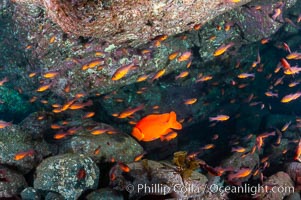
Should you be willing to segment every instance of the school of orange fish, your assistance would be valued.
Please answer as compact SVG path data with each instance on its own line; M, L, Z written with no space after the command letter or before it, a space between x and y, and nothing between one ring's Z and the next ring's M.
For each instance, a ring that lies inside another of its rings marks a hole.
M177 121L177 116L175 111L158 114L159 106L152 108L158 112L152 113L142 118L138 121L130 121L129 123L134 126L131 135L139 141L144 142L151 142L155 140L168 141L175 139L179 134L174 130L181 130L184 120ZM291 60L301 60L301 51L290 49L289 45L284 42L278 47L287 51L286 57L279 58L279 63L275 68L273 74L268 75L267 79L271 79L274 74L282 73L283 75L271 84L270 88L264 93L267 97L279 99L279 102L286 104L298 100L301 96L301 90L290 92L280 98L277 91L277 86L283 83L284 78L291 80L287 87L292 88L297 86L300 82L298 75L301 71L301 67L291 65ZM266 137L277 137L277 143L280 144L282 136L289 128L293 123L297 127L301 127L301 118L296 117L296 122L289 121L282 127L271 132L262 133L256 136L256 143L251 149L240 146L233 146L231 151L241 153L241 158L261 150L265 144ZM259 174L263 180L263 172L269 165L269 157L261 159L263 165L255 170L248 168L243 168L237 171L232 170L219 167L212 167L205 163L200 162L200 166L210 173L216 176L222 176L225 172L229 172L227 179L231 181L236 181L251 175L255 176ZM53 109L52 113L61 113L67 110L75 110L84 109L94 104L92 100L84 100L87 95L80 93L73 98L63 104L52 104ZM185 52L173 52L167 57L170 61L175 60L178 62L187 62L186 69L176 76L175 80L183 79L189 75L189 69L191 65L193 56L190 50ZM238 81L232 80L232 86L237 85L239 79L249 79L248 81L256 81L256 73L261 73L264 65L258 52L257 59L250 67L249 71L242 72L236 77ZM63 120L62 122L51 125L51 129L59 131L54 135L54 139L59 140L76 134L77 128L66 128L69 122ZM118 81L126 77L131 70L137 69L136 65L132 63L119 67L111 77L111 81ZM114 113L113 116L119 119L129 118L130 119L138 112L144 109L146 105L142 104L136 107L126 109L118 113ZM232 42L222 45L216 49L212 55L214 57L224 56L236 44ZM161 69L155 73L152 77L145 75L140 76L136 81L139 82L150 80L150 84L165 75L165 69ZM232 118L226 113L220 113L207 119L213 124L222 123ZM92 135L107 134L118 134L117 130L107 129L103 129L96 127L89 131ZM96 59L80 67L84 71L91 68L102 68L103 61ZM294 143L296 143L295 154L292 159L301 163L301 138ZM27 156L34 156L35 151L31 149L24 152L20 152L15 155L14 159L18 161L23 159ZM169 37L166 35L160 35L154 39L152 45L158 47ZM209 81L214 78L213 76L200 74L195 81L196 83ZM44 92L52 87L52 83L43 84L43 80L42 83L35 91L40 93ZM53 79L60 74L56 71L50 71L41 75L45 79ZM187 106L193 106L199 100L196 98L183 99L183 104ZM282 6L275 8L274 13L271 17L275 20L281 15L282 10ZM262 109L268 106L261 102L251 102L255 97L251 95L249 101L251 105L260 104ZM82 120L94 117L96 112L87 112L82 116ZM0 129L13 125L12 122L0 121ZM118 163L119 167L125 172L129 172L130 168L124 163ZM207 144L200 149L206 150L215 148L215 144ZM262 46L270 42L270 38L264 38L260 41ZM140 155L137 155L134 161L139 161L145 156L146 152ZM6 77L0 81L0 87L10 80ZM29 101L33 104L38 98L34 95ZM152 50L148 49L144 49L140 53L147 54ZM301 14L296 21L291 23L297 24L301 22ZM56 39L54 35L50 39L49 43L54 43ZM105 55L101 52L95 52L95 57ZM194 26L194 30L202 29L200 24ZM231 24L227 24L224 29L227 31L231 28ZM31 78L38 74L33 72L28 75ZM188 156L192 157L198 157L198 152ZM82 177L86 172L80 171L78 176ZM63 89L66 92L70 92L70 86ZM227 0L233 3L239 2L239 0ZM214 134L213 139L217 140L219 136ZM41 100L42 103L47 104L48 100ZM43 120L43 116L39 116L38 120ZM99 153L99 149L95 149L95 154ZM111 179L114 180L114 174L111 174ZM287 148L282 154L286 154ZM243 87L243 84L238 87ZM108 96L103 97L108 99ZM123 101L123 99L118 100Z

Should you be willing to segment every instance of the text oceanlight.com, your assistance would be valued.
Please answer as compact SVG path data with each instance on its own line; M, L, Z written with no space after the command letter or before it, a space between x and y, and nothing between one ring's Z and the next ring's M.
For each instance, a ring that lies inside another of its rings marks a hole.
M255 195L259 193L293 193L295 188L290 186L266 185L253 185L245 184L242 186L221 186L216 184L206 185L201 186L203 187L198 187L195 185L187 185L183 186L182 184L176 184L172 187L162 184L140 184L134 185L130 184L126 186L126 190L130 193L134 192L138 193L151 194L158 194L165 195L174 192L179 194L181 193L185 194L186 193L192 193L196 194L205 193L235 193L248 194Z

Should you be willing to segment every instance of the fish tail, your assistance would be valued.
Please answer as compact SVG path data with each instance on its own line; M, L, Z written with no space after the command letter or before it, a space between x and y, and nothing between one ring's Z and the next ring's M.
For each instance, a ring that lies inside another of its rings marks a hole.
M182 129L182 125L176 120L176 113L173 111L171 111L170 114L169 123L171 127L169 128L180 130L178 129Z

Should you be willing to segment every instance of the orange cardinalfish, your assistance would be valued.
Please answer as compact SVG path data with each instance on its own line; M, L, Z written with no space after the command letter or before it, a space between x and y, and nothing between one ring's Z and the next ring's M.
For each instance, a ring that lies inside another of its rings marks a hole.
M19 161L17 160L21 160L28 156L34 156L35 152L33 149L30 149L30 150L22 152L19 152L15 154L14 159L14 160Z
M290 54L286 56L286 59L290 59L288 60L293 59L297 59L295 60L301 59L301 53L293 52L294 53L290 53Z
M5 83L9 81L10 80L6 77L4 78L0 81L0 86L1 86Z
M223 54L230 48L235 44L232 42L230 43L229 44L220 46L213 54L215 57L218 56L222 55Z
M229 119L230 117L227 115L218 115L215 117L209 117L209 120L210 122L215 121L225 121Z
M99 135L107 132L113 129L107 128L96 128L92 130L91 133L93 135Z
M246 150L246 148L242 147L232 147L231 152L233 152L244 153Z
M163 76L165 74L166 70L167 69L163 69L161 70L160 70L153 76L152 81L156 80Z
M7 127L12 125L12 122L7 122L0 120L0 129Z
M138 162L139 161L145 156L146 152L144 152L140 154L136 156L135 155L134 162Z
M85 119L93 117L95 114L95 112L89 112L87 113L81 118Z
M281 129L282 132L285 132L291 124L293 122L290 121L286 123Z
M47 90L51 87L52 83L48 83L50 84L45 84L39 87L36 91L39 92L43 92Z
M294 100L295 100L301 96L301 92L298 92L284 96L281 100L282 103L288 103Z
M81 109L85 107L93 105L93 101L91 100L90 100L85 103L75 103L70 106L69 109L74 110Z
M122 78L126 75L127 75L130 70L135 69L138 67L136 66L132 63L121 67L116 70L111 79L111 80L116 81Z
M188 71L184 71L182 72L177 76L175 78L176 80L180 78L184 78L188 76L189 74L189 72Z
M44 78L46 78L50 79L55 78L58 74L59 76L59 72L54 72L56 71L52 72L48 72L43 75Z
M295 152L294 160L299 161L297 162L301 162L301 157L300 159L301 151L301 139L299 139L299 142Z
M97 66L102 65L104 64L104 60L102 59L96 59L98 60L94 60L88 63L83 65L81 69L85 71L85 70L93 68Z
M286 70L285 69L284 74L288 75L292 75L297 74L301 71L301 68L297 67L291 67L290 70Z
M182 52L181 56L178 57L177 61L180 62L186 61L189 60L192 54L192 52L188 51L187 51L183 53Z
M133 136L138 140L147 142L155 140L159 138L163 141L164 137L174 129L178 130L182 129L182 125L176 120L176 114L173 110L169 113L159 114L152 114L145 117L140 120L135 126L132 131L132 136Z
M274 93L270 91L266 91L268 92L265 92L265 95L268 97L278 97L278 93Z
M239 74L237 77L241 79L243 79L253 77L254 79L255 75L254 73L241 73L243 74Z
M179 54L178 50L177 52L174 52L169 55L168 58L170 61L175 59Z
M127 173L131 171L130 170L129 166L121 162L118 163L118 164L120 168L122 171Z
M191 105L197 102L197 98L190 98L192 99L188 99L184 101L184 104L187 105Z
M130 109L128 109L120 113L120 114L116 117L121 119L126 118L132 115L138 111L142 110L142 108L143 110L145 106L142 104L138 106L138 107Z
M228 179L231 180L237 179L244 178L250 175L252 171L252 169L248 168L244 168L240 169L238 172L230 174L229 173Z

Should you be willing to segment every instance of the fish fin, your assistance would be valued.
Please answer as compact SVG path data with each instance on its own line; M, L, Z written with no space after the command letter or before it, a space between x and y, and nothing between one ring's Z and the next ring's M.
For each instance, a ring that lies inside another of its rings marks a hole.
M134 127L132 131L132 136L134 137L139 141L141 141L144 137L144 135L145 134L141 133L140 129L139 129L135 127Z
M182 129L182 125L176 120L176 113L173 111L170 112L169 120L170 128L180 130L178 129Z

